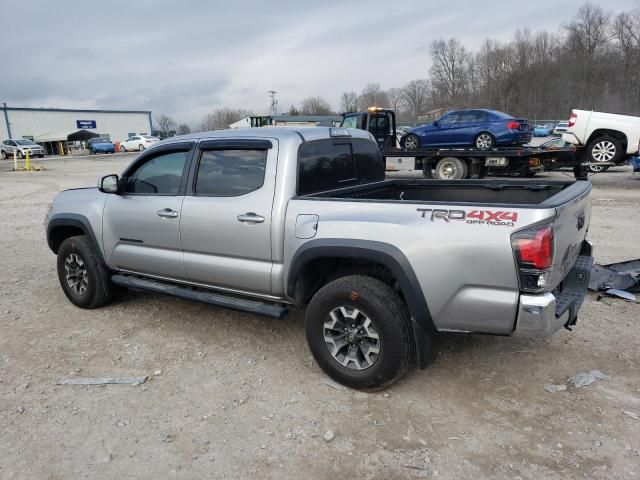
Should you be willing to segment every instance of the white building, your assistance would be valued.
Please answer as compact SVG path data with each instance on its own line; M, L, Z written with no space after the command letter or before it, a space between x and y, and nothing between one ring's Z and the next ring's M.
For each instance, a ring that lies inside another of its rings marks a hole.
M12 107L0 106L0 141L10 138L26 138L46 146L50 153L57 152L61 144L69 140L85 140L89 138L99 136L107 138L113 142L120 142L135 134L152 134L152 119L150 111L92 110Z

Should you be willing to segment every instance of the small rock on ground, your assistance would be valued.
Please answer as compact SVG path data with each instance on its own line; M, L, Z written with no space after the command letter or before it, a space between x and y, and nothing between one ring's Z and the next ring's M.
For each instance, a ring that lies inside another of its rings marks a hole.
M331 430L327 430L329 431L326 431L323 437L326 442L331 442L335 437L335 433Z

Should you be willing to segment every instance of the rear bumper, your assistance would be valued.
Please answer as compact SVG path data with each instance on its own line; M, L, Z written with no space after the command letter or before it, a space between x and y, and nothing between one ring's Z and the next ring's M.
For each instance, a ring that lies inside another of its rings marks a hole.
M590 272L593 262L591 242L585 241L580 255L572 268L563 281L561 291L530 295L526 294L520 295L517 319L514 335L519 336L543 338L551 335L564 326L569 327L577 322L577 315L587 293Z

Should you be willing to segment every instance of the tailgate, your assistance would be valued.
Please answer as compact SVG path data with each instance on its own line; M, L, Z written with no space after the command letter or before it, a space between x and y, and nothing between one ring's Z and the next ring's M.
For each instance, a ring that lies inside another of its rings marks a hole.
M591 208L590 198L591 186L590 182L584 181L577 181L568 187L545 201L542 205L548 204L555 207L556 216L553 222L554 242L554 256L553 271L549 286L554 289L567 275L574 265L579 254L586 236L589 224Z

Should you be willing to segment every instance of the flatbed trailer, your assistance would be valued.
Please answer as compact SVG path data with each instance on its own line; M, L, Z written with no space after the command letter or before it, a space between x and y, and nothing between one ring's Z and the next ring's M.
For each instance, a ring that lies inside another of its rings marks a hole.
M482 178L489 173L508 174L519 176L526 176L542 170L556 170L562 168L572 168L577 179L587 179L586 167L590 164L586 162L585 149L574 146L546 148L527 146L513 146L497 147L485 150L465 147L434 147L407 149L401 147L396 125L395 112L391 109L371 107L363 112L351 112L343 114L341 127L362 129L370 132L377 142L388 171L399 170L420 170L426 178L436 178L444 180L457 180L467 178Z
M482 150L467 148L421 148L408 150L401 148L393 147L381 149L381 153L387 165L387 170L392 170L392 160L398 158L406 159L414 158L413 170L421 170L426 178L434 178L435 169L435 178L444 179L482 178L491 172L500 173L525 174L563 166L575 167L578 160L569 165L555 162L562 154L575 153L575 149L571 148L549 150L532 147L500 147L487 150Z

